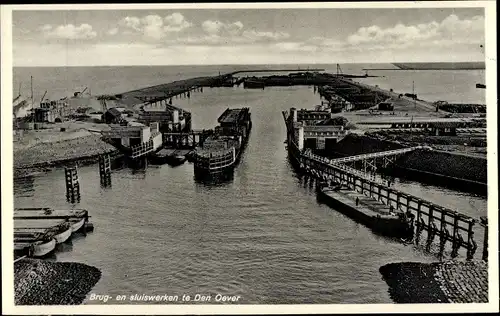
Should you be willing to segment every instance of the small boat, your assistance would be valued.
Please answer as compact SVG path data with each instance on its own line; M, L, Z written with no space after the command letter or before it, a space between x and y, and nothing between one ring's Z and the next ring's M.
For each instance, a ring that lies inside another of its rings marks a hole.
M58 244L66 241L70 237L72 233L72 229L71 224L68 220L61 219L57 220L51 219L45 219L41 219L33 220L25 219L14 219L14 236L20 238L31 238L35 239L40 238L45 238L42 236L49 236L55 239Z
M174 150L170 149L162 149L150 157L151 162L154 164L163 164L167 163L172 166L175 166L183 164L187 159L184 155L178 153Z
M172 166L177 166L182 164L188 159L183 155L177 154L173 154L168 156L167 157L167 163Z
M486 87L486 85L485 84L477 83L476 86L476 88L485 89Z
M67 241L72 234L73 230L72 231L72 226L68 221L68 224L66 226L66 230L54 236L55 241L56 239L57 244L63 243L63 242Z
M14 220L37 220L39 224L41 220L42 221L55 220L65 220L70 223L72 232L76 232L82 228L87 220L88 216L88 212L83 209L60 210L56 210L49 208L16 208L14 211Z
M53 228L58 230L51 236L55 239L57 244L63 243L63 242L67 241L72 234L72 228L70 223L66 221L66 225L58 227ZM21 238L34 238L38 232L39 233L45 229L35 228L23 228L15 230L15 236Z
M85 218L81 218L83 219L70 219L71 225L71 229L73 233L78 231L84 226L85 222Z
M34 241L27 238L14 238L14 251L20 252L19 251L23 252L27 251L28 257L42 257L52 252L55 248L57 243L54 238L49 238L42 240L38 240Z

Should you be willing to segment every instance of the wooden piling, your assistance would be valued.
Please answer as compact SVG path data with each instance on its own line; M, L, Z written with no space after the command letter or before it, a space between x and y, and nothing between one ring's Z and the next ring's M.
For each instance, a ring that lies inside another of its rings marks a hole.
M487 261L488 261L488 221L487 217L484 216L480 218L481 222L481 223L484 227L484 232L483 249L482 260Z
M474 234L473 227L475 223L475 221L474 219L470 219L468 223L468 227L467 234L468 232L467 249L467 257L468 259L472 259L476 249L477 249L477 246L473 238Z
M111 165L110 156L108 155L100 155L99 158L99 170L100 180L101 186L106 187L111 186Z
M66 197L68 202L73 203L80 202L80 188L78 178L77 167L75 166L73 167L66 167L65 170L66 193Z
M440 241L441 247L444 247L447 237L445 233L446 229L446 214L444 210L441 210L440 229Z

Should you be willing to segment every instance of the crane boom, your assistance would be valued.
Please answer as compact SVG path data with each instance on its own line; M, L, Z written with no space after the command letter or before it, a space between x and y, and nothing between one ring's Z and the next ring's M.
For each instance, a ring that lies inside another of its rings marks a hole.
M40 102L44 102L43 101L47 93L47 90L46 90L42 97Z

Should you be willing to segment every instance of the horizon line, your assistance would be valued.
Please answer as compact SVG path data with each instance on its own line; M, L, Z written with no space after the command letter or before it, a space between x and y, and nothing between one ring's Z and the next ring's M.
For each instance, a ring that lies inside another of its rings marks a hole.
M407 63L412 64L474 64L481 63L485 65L486 61L436 61L424 62L426 61L416 62L409 61L407 62L354 62L320 63L311 62L311 63L303 62L305 63L265 63L253 64L249 63L233 64L127 64L105 65L12 65L13 68L43 68L66 67L131 67L172 67L195 66L247 66L270 65L333 65L340 64L338 65L355 64L370 64L374 65L379 64L403 64ZM469 70L480 69L482 68L473 68L469 69L462 69L465 70ZM452 70L461 70L459 69L449 69Z

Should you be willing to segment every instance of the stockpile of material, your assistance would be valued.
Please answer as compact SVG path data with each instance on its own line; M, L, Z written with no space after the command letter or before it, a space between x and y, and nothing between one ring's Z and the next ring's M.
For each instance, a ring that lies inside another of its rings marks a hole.
M16 305L74 305L81 304L84 300L86 296L101 277L101 273L97 268L83 264L77 263L67 263L51 262L42 260L24 259L14 263L14 296Z
M431 263L417 263L411 262L393 263L385 265L380 268L380 272L389 286L389 292L392 299L397 303L483 303L488 302L488 266L486 262L482 261L447 261L449 262Z
M48 166L70 160L76 160L82 158L88 158L102 154L115 151L115 148L101 139L100 135L90 135L88 136L54 142L48 142L40 143L30 147L20 149L14 152L14 168L26 168L44 166Z

